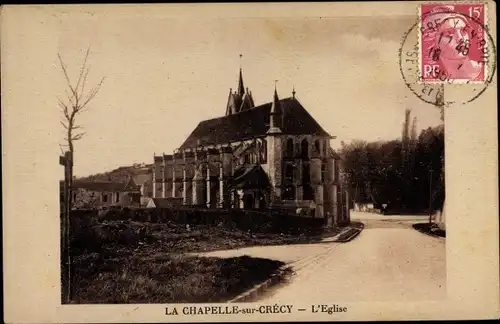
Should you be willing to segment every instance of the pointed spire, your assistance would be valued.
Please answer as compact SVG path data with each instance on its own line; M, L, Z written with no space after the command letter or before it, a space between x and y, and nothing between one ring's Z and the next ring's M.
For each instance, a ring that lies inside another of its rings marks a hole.
M292 94L293 98L295 98L296 90L295 92L295 87L293 86Z
M242 70L240 67L239 77L238 90L237 94L242 95L244 94L244 86L242 74Z
M281 114L281 107L279 98L277 92L276 84L278 81L279 80L275 80L275 87L273 99L271 110L271 114Z
M229 94L227 103L226 108L226 116L231 115L233 113L234 105L234 100L232 90L232 88L229 89Z
M241 59L242 61L242 54L240 54L240 67L239 76L238 91L237 93L242 96L243 95L245 90L243 81L242 72Z
M281 133L281 129L283 120L282 110L279 98L277 93L276 84L277 80L275 80L275 87L273 99L270 114L270 127L268 133Z

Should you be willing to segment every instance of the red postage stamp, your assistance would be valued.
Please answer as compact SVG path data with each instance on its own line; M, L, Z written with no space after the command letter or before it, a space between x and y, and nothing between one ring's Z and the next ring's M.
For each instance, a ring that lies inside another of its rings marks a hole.
M420 37L419 42L420 46L420 71L419 78L421 82L444 83L480 83L485 81L487 77L487 68L488 38L486 34L486 5L482 3L460 4L423 4L419 6L420 12Z

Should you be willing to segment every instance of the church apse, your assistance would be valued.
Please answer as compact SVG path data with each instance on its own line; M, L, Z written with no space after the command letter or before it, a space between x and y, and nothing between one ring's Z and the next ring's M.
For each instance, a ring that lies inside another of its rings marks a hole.
M241 68L236 92L230 89L224 116L202 121L196 127L177 150L171 155L154 156L154 196L166 198L173 197L182 198L183 204L213 208L232 208L255 209L286 208L292 213L306 217L328 218L328 224L333 223L338 209L337 202L338 170L335 166L338 157L330 147L329 142L332 138L308 113L295 96L295 88L291 97L280 99L276 87L270 102L256 106L250 90L244 87Z

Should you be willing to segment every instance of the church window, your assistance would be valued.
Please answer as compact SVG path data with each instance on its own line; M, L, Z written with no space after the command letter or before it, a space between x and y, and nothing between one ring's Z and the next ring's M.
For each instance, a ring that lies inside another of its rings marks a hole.
M307 139L303 139L301 143L301 154L303 159L308 159L309 157L309 145Z
M245 164L249 164L250 162L250 158L249 154L246 154L244 157L244 162Z
M321 149L320 141L318 140L316 140L315 143L315 150L318 154L319 153L321 152L320 148Z
M116 192L115 195L115 203L119 203L120 199L120 195L119 192Z
M108 201L108 197L106 193L102 193L102 202L107 202Z
M267 163L267 142L268 141L264 140L262 142L263 146L262 144L262 149L261 162L259 163Z
M302 184L305 185L310 183L310 168L309 164L303 164L302 171Z
M293 157L294 153L294 147L293 138L292 140L291 138L287 140L286 145L286 157L290 157L289 158Z
M288 163L285 167L285 180L288 182L293 182L294 180L294 169L293 165L289 164Z
M303 199L306 200L313 200L314 198L314 194L313 189L310 183L308 183L303 186Z
M303 190L303 199L306 200L313 200L314 198L313 187L312 189L310 178L310 165L308 164L303 164L302 182Z
M321 182L323 182L326 180L327 172L326 165L327 164L323 163L321 165Z

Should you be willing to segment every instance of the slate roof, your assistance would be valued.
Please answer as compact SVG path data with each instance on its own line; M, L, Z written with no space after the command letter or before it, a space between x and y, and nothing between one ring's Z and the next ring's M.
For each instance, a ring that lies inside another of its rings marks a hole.
M189 136L181 146L180 149L193 148L203 145L225 144L231 142L244 140L265 135L269 129L270 113L272 103L270 102L259 106L230 115L200 122L193 132ZM302 134L326 136L330 136L314 119L299 102L296 98L291 97L279 100L281 105L284 117L283 127L281 129L284 134L290 134L297 135Z
M267 175L260 165L253 165L251 166L245 167L235 170L234 177L228 184L229 187L233 189L245 189L266 188L270 186L270 183Z
M334 158L334 159L339 160L341 159L340 155L333 149L330 147L328 150L329 157L330 156Z

